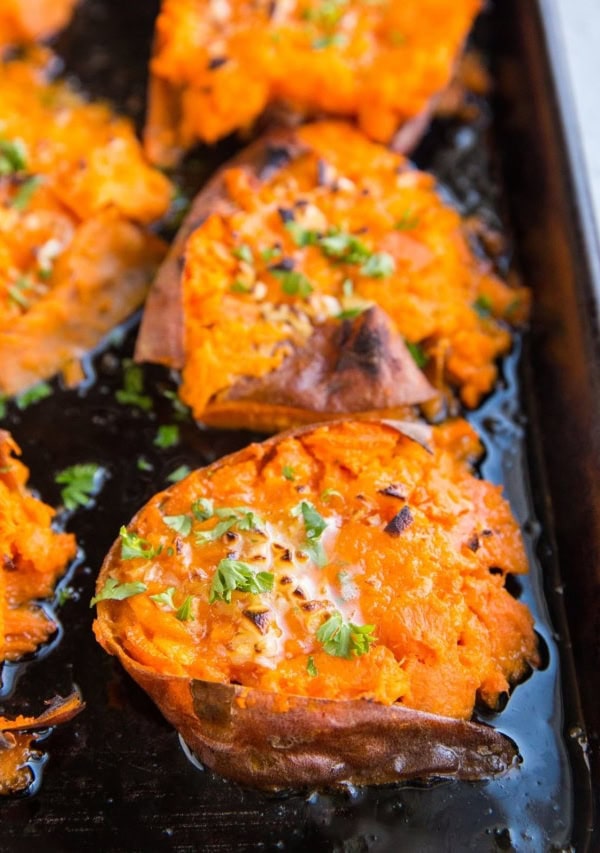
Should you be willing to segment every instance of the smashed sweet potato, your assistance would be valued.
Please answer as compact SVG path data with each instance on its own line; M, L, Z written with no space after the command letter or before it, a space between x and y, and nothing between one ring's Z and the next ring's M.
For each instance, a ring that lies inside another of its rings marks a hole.
M0 570L0 661L13 661L34 650L55 632L57 626L34 601L51 596L57 579L64 573L67 563L75 556L76 544L72 534L54 532L51 526L54 510L31 495L26 487L29 470L13 455L20 451L8 432L0 431L0 552L2 559Z
M78 0L2 0L0 7L0 51L7 46L18 45L48 38L68 24Z
M0 717L0 795L16 794L28 789L33 780L30 762L41 757L40 751L35 747L39 730L47 729L69 721L81 711L85 706L78 691L74 691L70 696L63 698L58 696L48 702L46 710L34 717L25 717L21 715L15 718Z
M213 142L237 130L247 128L269 107L277 105L279 116L327 114L356 118L361 129L375 140L388 142L401 126L398 142L406 151L425 129L436 97L448 86L468 32L481 6L480 0L458 0L450 5L444 0L422 0L418 3L404 3L387 0L367 3L360 0L277 0L273 2L239 0L217 3L206 0L164 0L157 20L149 96L149 110L145 136L150 159L163 165L173 165L196 141Z
M476 779L507 768L515 748L492 729L469 722L477 699L495 709L500 697L538 661L532 614L505 590L506 575L528 571L520 531L499 488L474 477L470 465L481 450L473 430L462 420L434 429L380 421L337 421L284 434L226 457L155 496L122 531L104 563L97 584L96 638L148 692L204 763L244 783L273 788L347 781L380 783L418 776L447 775Z
M472 250L460 215L440 198L431 176L412 168L406 159L370 141L346 123L323 122L268 134L221 171L198 196L154 284L144 315L135 357L184 369L181 395L197 417L214 426L275 430L350 412L396 415L435 396L435 389L456 388L467 407L475 406L493 387L497 374L496 359L511 347L510 325L527 317L529 298L527 290L508 286ZM427 372L427 382L416 363Z
M0 323L0 393L13 394L62 370L67 371L113 327L132 313L144 300L152 276L164 253L164 243L148 231L147 226L166 212L172 194L169 180L146 163L130 122L113 114L107 105L88 103L64 82L49 80L49 59L46 51L37 51L31 56L0 65L0 302L3 308Z

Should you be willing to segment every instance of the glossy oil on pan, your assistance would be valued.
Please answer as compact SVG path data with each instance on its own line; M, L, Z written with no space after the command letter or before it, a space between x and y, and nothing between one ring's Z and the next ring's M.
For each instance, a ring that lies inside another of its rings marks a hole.
M499 1L478 27L476 42L489 56L496 87L492 119L484 109L469 123L438 119L415 154L417 165L433 171L465 212L513 226L516 261L535 293L532 331L504 361L500 388L470 418L487 447L481 473L503 486L524 531L532 572L517 592L535 613L543 659L542 669L518 688L500 715L478 713L517 742L523 760L519 769L495 781L469 783L450 781L314 794L293 792L275 796L244 789L194 765L151 701L93 641L89 604L99 566L118 529L182 464L197 468L247 444L254 435L200 429L189 419L180 422L181 442L165 451L154 445L158 424L173 422L172 379L165 369L144 368L145 388L155 401L150 414L116 403L115 391L123 385L123 358L131 357L135 333L127 329L89 361L90 380L81 391L66 391L54 383L55 394L23 412L10 405L6 423L22 446L34 485L50 503L60 500L54 472L78 462L96 462L106 470L106 480L93 508L79 511L66 520L85 554L64 584L74 590L57 612L63 627L53 645L24 664L4 666L0 702L6 713L36 713L44 698L79 687L88 706L80 716L39 745L48 754L33 769L37 779L29 795L0 801L0 850L15 851L203 850L490 851L594 850L592 798L600 779L597 747L600 708L597 700L600 526L600 369L593 256L585 239L590 211L577 177L571 137L551 74L546 29L535 2ZM67 66L93 95L108 97L139 120L142 115L146 66L156 3L148 1L87 0L57 46ZM193 156L181 172L192 189L235 149L231 142ZM138 470L141 456L152 470ZM591 746L588 766L586 732Z

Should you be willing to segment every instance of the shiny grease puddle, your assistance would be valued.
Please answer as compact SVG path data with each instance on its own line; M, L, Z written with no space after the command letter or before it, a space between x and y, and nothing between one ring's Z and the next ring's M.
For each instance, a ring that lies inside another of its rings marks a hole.
M518 743L523 764L497 781L474 783L441 782L316 794L266 795L240 788L190 763L174 732L143 693L96 644L91 633L92 612L88 607L100 563L122 524L183 466L198 467L241 447L257 436L202 429L178 410L170 395L176 386L166 370L144 367L144 393L153 399L150 411L117 403L114 393L122 388L135 334L135 324L87 362L89 381L80 391L66 390L53 382L54 394L22 411L10 404L2 426L12 431L32 472L30 483L49 504L60 504L60 486L53 480L56 472L76 463L93 462L105 469L104 484L89 508L79 509L58 519L76 534L83 555L62 582L52 608L63 627L53 642L23 663L6 665L1 673L0 708L5 714L39 712L45 698L68 694L75 682L88 706L74 721L56 729L40 747L50 753L42 786L38 785L44 758L37 763L29 796L2 801L2 835L7 850L81 850L91 846L104 850L267 850L420 851L569 850L573 819L572 776L564 739L557 639L552 630L543 591L543 574L552 558L534 513L526 453L526 425L519 385L520 340L504 363L499 388L470 419L487 448L481 467L482 476L502 484L524 532L532 573L521 581L521 596L535 615L545 665L516 689L502 713L481 715ZM489 122L486 109L469 127L452 121L437 123L416 154L417 164L438 174L464 211L497 223L500 205L486 141ZM155 445L159 425L179 424L180 442L166 450Z

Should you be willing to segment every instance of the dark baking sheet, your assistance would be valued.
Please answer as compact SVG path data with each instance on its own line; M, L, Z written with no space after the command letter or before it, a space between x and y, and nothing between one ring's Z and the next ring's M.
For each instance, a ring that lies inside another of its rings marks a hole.
M481 23L476 40L491 56L500 96L492 115L486 108L475 122L438 121L415 155L419 165L434 170L466 212L480 214L493 224L505 220L505 203L510 203L520 264L537 297L532 331L522 358L520 340L504 365L501 387L471 418L483 436L487 451L481 473L504 486L524 530L533 571L519 592L536 614L545 659L543 668L518 688L501 714L483 716L518 741L523 758L522 768L495 782L418 784L331 793L270 796L243 789L191 765L175 735L145 695L93 641L88 603L100 562L119 528L180 464L199 466L247 443L253 435L201 429L188 420L181 422L182 442L167 452L152 444L158 425L176 420L171 401L162 393L175 387L166 370L144 369L146 385L156 403L151 414L116 404L114 394L122 383L122 359L131 353L134 329L88 361L90 381L80 391L66 391L55 384L54 396L22 412L11 406L6 422L22 446L34 485L48 502L60 502L54 472L76 462L98 461L108 476L93 508L80 510L63 520L77 535L83 554L64 584L77 591L58 611L64 630L52 645L23 665L4 667L0 704L8 712L38 711L44 698L79 685L88 707L71 723L57 729L40 745L49 755L29 796L0 801L0 850L12 851L313 850L368 851L526 851L592 849L591 777L585 761L585 739L563 602L570 618L579 683L590 736L597 737L599 711L592 680L597 669L597 597L600 509L598 494L598 397L594 398L600 362L590 306L595 307L590 268L575 208L582 198L569 178L568 148L562 134L536 4L505 0ZM154 1L87 0L58 48L90 93L108 96L139 119L143 103L144 71L155 5ZM192 185L231 149L224 145L189 162L186 177ZM139 456L153 463L152 471L138 471Z

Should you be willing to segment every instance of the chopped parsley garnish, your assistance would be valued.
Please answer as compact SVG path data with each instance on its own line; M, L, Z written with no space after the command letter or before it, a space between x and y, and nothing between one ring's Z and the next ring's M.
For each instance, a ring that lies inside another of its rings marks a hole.
M142 593L147 590L147 586L142 582L137 582L119 583L115 578L109 577L101 591L90 601L90 607L92 607L100 601L105 600L123 600Z
M27 151L24 143L20 140L4 140L0 139L0 176L6 176L13 175L27 168Z
M236 279L230 286L230 291L233 293L242 293L247 294L252 292L252 286L241 281Z
M312 41L311 46L314 50L319 50L331 47L344 47L347 43L347 38L344 34L338 33L329 34L318 37Z
M210 499L200 498L192 503L191 509L194 516L198 521L203 521L208 519L214 515L214 502Z
M349 297L353 296L354 292L354 282L348 278L343 281L342 286L342 292L344 297Z
M144 559L151 559L160 554L163 547L159 546L156 548L152 546L150 542L144 539L134 532L127 530L125 526L121 526L119 533L121 540L121 557L123 560L143 558Z
M192 606L192 596L188 595L176 612L176 618L180 621L189 621L194 618L191 610Z
M170 473L166 478L168 482L172 483L176 483L185 478L192 471L188 465L183 464Z
M269 572L261 572L255 573L253 567L246 563L231 559L222 559L218 565L211 586L209 596L209 604L219 600L230 603L232 592L236 590L256 594L272 591L275 576Z
M173 596L177 589L173 586L168 588L161 593L154 594L149 596L151 600L155 601L157 603L174 610L175 609L175 605L173 600Z
M491 316L493 306L490 298L485 295L480 295L473 304L474 309L480 317L485 318Z
M137 458L136 466L139 471L153 471L153 466L145 457L141 456Z
M326 501L333 497L337 497L342 498L342 494L337 490L333 488L326 488L321 494L321 500Z
M52 394L52 388L47 382L40 382L27 389L15 398L15 402L19 410L24 410L29 406L39 402Z
M115 398L121 404L134 406L146 411L150 411L152 407L152 398L143 393L144 387L142 368L128 359L123 361L123 388L116 391Z
M76 593L73 587L69 586L63 586L57 590L56 595L56 607L62 607L67 601L76 597Z
M406 346L417 366L421 369L427 365L429 358L422 346L417 343L414 343L406 341Z
M292 466L288 465L284 465L282 468L282 474L285 479L289 481L294 481L296 478L295 472Z
M377 252L370 256L361 267L360 271L362 275L374 278L382 278L387 277L393 274L396 267L394 259L391 255L385 252Z
M271 274L279 280L283 291L288 295L293 296L299 296L302 298L307 298L313 290L313 286L306 276L300 272L291 270L277 269L270 269Z
M253 253L251 247L247 244L241 244L240 246L232 249L232 254L235 258L244 262L248 264L252 264L254 260Z
M372 257L371 251L363 242L353 235L345 232L330 230L329 233L320 239L320 246L324 254L329 257L340 260L346 263L354 264L366 262Z
M183 420L187 418L190 411L188 406L180 399L175 391L169 390L164 390L162 393L164 397L170 401L176 418L179 420Z
M260 256L263 261L267 263L273 260L281 254L281 248L278 246L274 246L270 247L266 247L260 251Z
M248 531L260 529L264 526L263 521L251 510L245 507L238 507L234 508L218 508L213 511L212 515L216 516L221 519L211 530L196 532L196 544L206 544L204 543L215 541L235 526L241 531Z
M313 657L309 655L307 662L307 667L306 665L307 673L312 677L316 677L318 674L318 670L315 664Z
M166 525L177 533L185 537L189 535L192 529L192 517L187 514L179 514L181 515L163 516L163 521Z
M349 659L368 653L371 645L376 639L373 635L375 625L367 625L359 626L354 623L345 621L341 613L337 610L317 631L317 640L323 645L324 651L333 656Z
M24 283L27 280L23 278L18 280L15 284L10 286L7 290L9 301L26 310L30 307L30 301L22 292L26 287Z
M294 517L302 517L304 524L306 536L306 540L302 547L319 567L324 566L327 562L327 556L320 538L327 527L327 521L321 516L310 501L301 501L291 512Z
M43 182L43 178L40 176L33 176L26 179L20 186L12 199L11 207L21 212L26 209L32 197L35 192Z
M71 466L57 473L55 477L56 483L65 485L61 490L61 497L63 504L67 510L73 510L79 507L84 507L88 505L92 497L97 491L100 484L100 477L104 473L102 467L93 463L84 463Z
M319 235L317 231L303 228L303 227L293 220L285 223L285 227L290 233L295 244L300 247L304 247L317 244L319 240Z
M394 227L397 230L404 231L413 229L419 224L419 217L413 212L411 208L408 208L402 215L400 219L395 222Z
M305 20L326 28L331 28L336 26L341 19L344 13L344 8L347 4L347 0L324 0L313 7L304 9L302 15Z
M169 425L161 425L158 430L153 442L155 446L164 449L166 449L177 445L179 441L180 437L179 427L173 423Z
M0 394L0 419L5 419L7 412L7 399L6 395Z
M341 320L347 320L354 319L359 316L367 310L368 305L361 306L345 309L340 312L336 315L336 319Z

